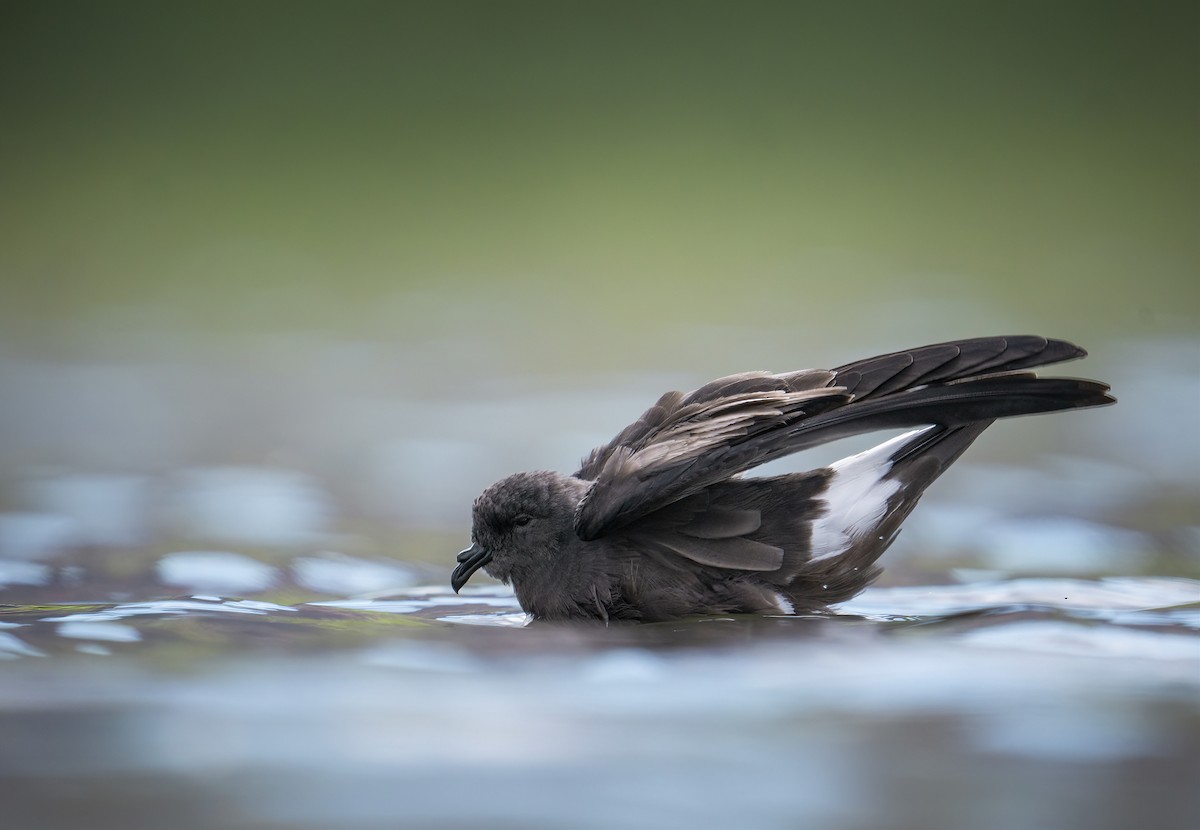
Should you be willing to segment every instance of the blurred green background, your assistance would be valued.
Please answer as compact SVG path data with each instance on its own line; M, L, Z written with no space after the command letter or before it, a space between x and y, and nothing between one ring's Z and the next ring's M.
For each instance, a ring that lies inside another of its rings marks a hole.
M295 328L374 337L453 335L457 325L494 338L531 339L525 321L580 337L577 348L529 347L530 360L624 364L681 325L791 326L861 337L860 327L886 318L897 330L893 346L974 333L971 308L1006 330L1031 329L1071 337L1190 333L1200 319L1200 49L1200 6L1193 2L351 2L83 3L5 1L0 7L0 323L8 346L86 350L96 332L149 320L166 329L216 333ZM935 311L906 328L904 315L927 304Z

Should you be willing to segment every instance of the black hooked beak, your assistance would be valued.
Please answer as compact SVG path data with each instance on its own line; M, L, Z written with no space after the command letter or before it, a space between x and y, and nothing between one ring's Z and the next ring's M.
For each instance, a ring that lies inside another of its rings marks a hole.
M491 559L491 552L481 547L477 543L473 543L471 547L460 552L457 557L458 566L453 571L451 577L451 585L456 594L465 585L475 571L487 564Z

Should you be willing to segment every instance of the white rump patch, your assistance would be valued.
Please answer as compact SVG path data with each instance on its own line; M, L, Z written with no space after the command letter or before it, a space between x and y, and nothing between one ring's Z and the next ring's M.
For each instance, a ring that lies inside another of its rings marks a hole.
M775 605L783 615L794 615L795 611L795 608L792 602L784 595L780 592L776 592Z
M900 487L900 481L886 478L892 467L891 457L901 445L933 427L926 427L905 433L858 454L840 460L829 466L833 473L823 500L827 510L813 523L811 562L843 554L858 540L873 530L883 518L890 499Z

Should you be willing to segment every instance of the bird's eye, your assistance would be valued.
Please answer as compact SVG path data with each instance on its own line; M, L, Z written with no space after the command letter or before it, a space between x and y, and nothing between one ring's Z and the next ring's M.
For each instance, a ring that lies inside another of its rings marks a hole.
M531 523L532 517L527 514L520 514L512 519L512 525L515 527L524 527Z

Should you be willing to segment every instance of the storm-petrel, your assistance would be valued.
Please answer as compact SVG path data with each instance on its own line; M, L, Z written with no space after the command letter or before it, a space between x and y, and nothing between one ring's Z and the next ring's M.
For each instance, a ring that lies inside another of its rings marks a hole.
M818 612L858 594L881 572L876 564L927 487L997 418L1113 404L1108 385L1093 380L1039 377L1027 369L1086 356L1086 351L1068 342L1031 335L960 340L891 353L829 369L781 373L751 372L722 377L690 393L669 392L609 443L592 451L572 476L546 471L516 473L490 486L473 504L472 546L460 553L450 583L457 592L478 568L513 587L522 608L537 620L572 619L658 621L703 614L790 614ZM830 441L880 429L917 428L826 467L803 473L755 478L740 475L769 461Z

